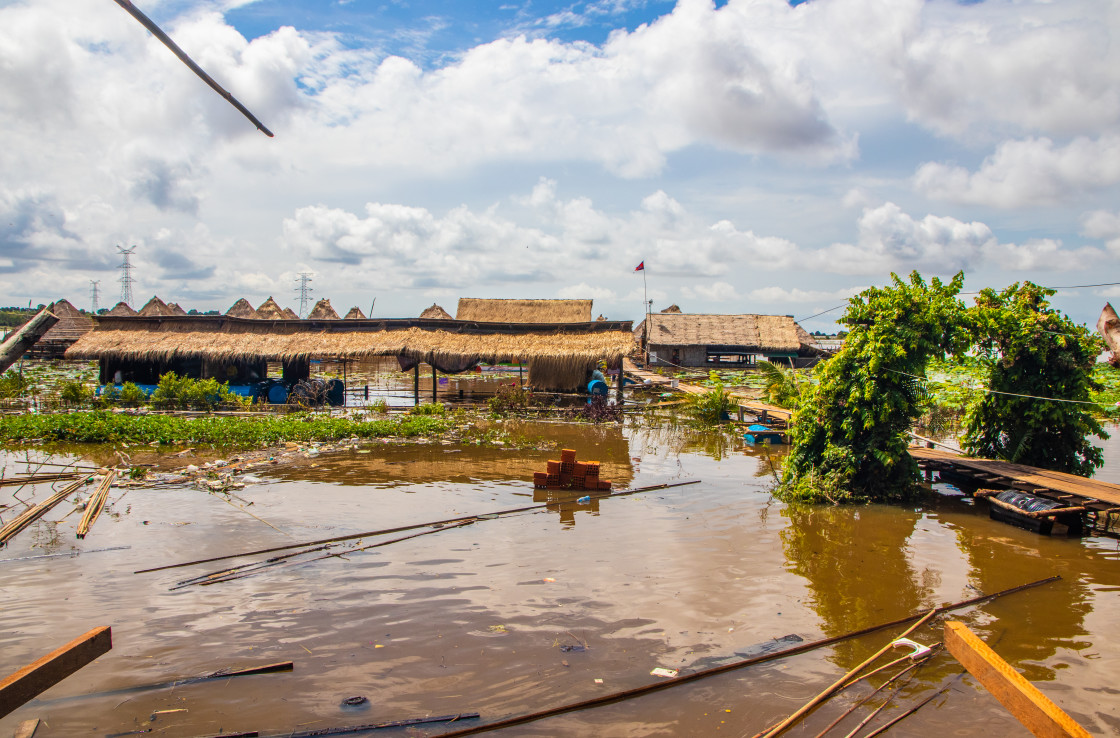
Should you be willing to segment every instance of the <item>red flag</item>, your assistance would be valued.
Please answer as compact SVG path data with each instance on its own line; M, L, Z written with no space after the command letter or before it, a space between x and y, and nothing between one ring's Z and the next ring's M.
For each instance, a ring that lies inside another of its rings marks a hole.
M644 269L644 259L635 269L634 271L643 271Z

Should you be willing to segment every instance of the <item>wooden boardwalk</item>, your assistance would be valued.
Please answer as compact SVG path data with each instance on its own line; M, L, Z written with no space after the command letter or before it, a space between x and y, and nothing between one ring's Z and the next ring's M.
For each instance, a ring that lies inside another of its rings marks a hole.
M731 397L738 407L738 420L743 423L747 414L754 416L761 422L766 423L772 421L788 424L792 416L793 411L746 397L732 390ZM698 395L709 392L712 388L678 382L674 386L672 378L636 367L627 359L624 364L625 375L643 384L647 383L653 386L690 395Z
M1112 514L1120 512L1120 485L1091 479L1075 475L992 459L966 457L944 450L912 446L908 451L922 469L969 478L982 487L995 487L1013 489L1062 503L1067 507L1084 508L1084 514L1092 517L1093 526L1106 530L1110 527Z

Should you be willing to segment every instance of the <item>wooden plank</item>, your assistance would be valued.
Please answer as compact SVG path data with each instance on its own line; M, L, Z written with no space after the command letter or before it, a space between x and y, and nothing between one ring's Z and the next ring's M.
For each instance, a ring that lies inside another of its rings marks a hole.
M33 738L36 731L39 725L40 721L38 718L35 719L23 721L16 727L13 738Z
M1011 714L1036 736L1043 738L1090 738L1090 734L991 649L962 623L951 621L945 623L943 641L950 652Z
M111 628L107 626L93 629L34 662L22 668L0 681L0 717L4 717L52 686L58 683L112 648Z

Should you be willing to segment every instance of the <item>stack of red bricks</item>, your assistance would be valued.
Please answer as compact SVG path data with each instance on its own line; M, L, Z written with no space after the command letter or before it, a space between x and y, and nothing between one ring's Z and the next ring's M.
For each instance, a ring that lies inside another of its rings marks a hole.
M596 461L592 462L576 462L576 451L569 449L563 449L560 460L548 460L547 471L534 473L534 487L546 489L567 489L605 491L611 490L612 484L610 480L600 479L600 463Z

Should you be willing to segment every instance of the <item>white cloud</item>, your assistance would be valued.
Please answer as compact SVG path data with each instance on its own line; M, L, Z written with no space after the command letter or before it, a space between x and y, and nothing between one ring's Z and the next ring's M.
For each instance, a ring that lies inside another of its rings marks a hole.
M612 302L618 298L614 290L604 287L591 285L586 282L580 282L580 283L559 289L556 293L556 297L566 299L586 299L588 298Z
M741 297L735 287L729 283L720 281L709 284L696 284L690 287L681 288L681 293L685 298L692 299L698 298L707 301L720 303L741 300Z
M935 199L1004 208L1050 205L1072 198L1085 191L1120 183L1120 135L1109 134L1096 139L1078 138L1063 146L1056 146L1048 138L1007 141L1000 145L994 154L986 159L977 172L969 173L966 168L938 163L926 163L919 168L914 179L915 189Z
M810 290L805 290L798 288L787 289L779 286L769 286L748 291L748 295L751 300L768 303L811 303L815 301L826 301L830 302L843 301L867 288L867 286L857 286L830 291Z
M1085 214L1082 219L1082 234L1089 237L1105 241L1108 249L1115 256L1120 256L1120 212L1110 212L1101 210Z

